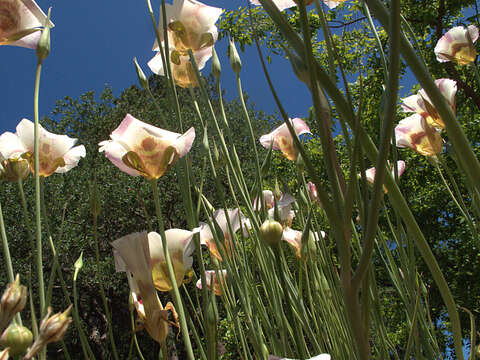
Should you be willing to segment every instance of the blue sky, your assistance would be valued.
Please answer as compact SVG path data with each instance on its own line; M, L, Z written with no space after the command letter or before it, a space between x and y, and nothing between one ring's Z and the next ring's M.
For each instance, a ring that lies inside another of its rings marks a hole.
M92 0L73 1L37 0L37 4L46 12L48 7L52 6L52 19L55 25L51 33L52 50L43 67L41 80L39 116L50 114L54 107L55 101L65 96L76 97L87 91L92 90L99 94L107 84L113 88L116 95L129 86L138 83L132 60L136 56L148 77L151 73L146 64L154 54L151 50L154 37L153 30L145 1L120 1L116 2ZM35 51L13 46L0 46L0 55L2 59L0 97L1 108L0 133L6 131L14 131L16 124L25 117L33 121L33 92L36 63ZM275 84L285 106L291 117L306 116L311 102L311 98L305 86L296 79L287 60L280 57L272 57L271 71L275 79ZM276 108L266 83L255 48L250 46L241 56L243 61L242 78L244 88L256 104L257 108L273 114ZM227 92L227 99L236 98L236 87L226 54L227 42L224 38L216 46L222 65L222 83ZM231 10L246 4L241 0L204 0L207 4ZM158 17L159 0L152 0L152 5ZM204 73L210 72L210 61L205 68Z

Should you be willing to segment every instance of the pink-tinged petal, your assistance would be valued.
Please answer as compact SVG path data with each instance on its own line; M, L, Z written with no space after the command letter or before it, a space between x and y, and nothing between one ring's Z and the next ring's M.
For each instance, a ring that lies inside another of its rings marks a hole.
M209 6L194 0L174 0L174 18L179 21L191 32L198 34L202 34L208 32L218 19L223 10L220 8Z
M330 0L323 0L324 3L331 9L332 9L336 7L345 1L345 0L336 1Z
M122 171L132 176L138 176L141 174L137 171L127 166L123 161L123 157L128 151L119 143L110 140L106 140L99 143L100 149L99 147L99 152L105 152L105 157L109 160L117 167Z
M474 25L469 25L467 29L471 38L472 42L476 42L479 36L479 32L478 28Z
M366 179L366 180L372 184L374 183L375 173L376 173L376 169L374 167L365 171Z
M67 152L63 157L65 164L65 166L57 168L56 173L64 173L68 171L74 167L77 166L81 158L86 156L86 151L85 146L82 145L74 147Z
M28 48L31 49L36 49L38 43L40 39L41 33L41 31L37 31L25 36L18 40L8 45L10 45Z
M398 177L399 177L404 173L406 165L405 162L406 161L400 160L398 162L397 160ZM394 176L394 168L392 168L392 176Z
M313 182L308 182L307 185L309 196L311 201L316 202L320 202L318 195L318 192L316 186Z
M263 146L268 149L270 148L272 141L274 141L274 134L272 133L268 133L270 134L262 135L259 140L259 141L261 144ZM275 142L274 145L272 147L273 150L279 150L281 149L277 146L275 146Z
M447 101L450 106L454 111L455 107L455 98L457 90L457 85L456 81L446 78L441 78L443 79L439 79L435 80L435 84L436 84L440 91ZM423 96L424 92L426 97L427 95L423 90L422 97ZM431 102L429 98L427 97L427 99Z
M195 130L192 126L186 133L177 138L173 145L176 148L180 158L186 155L190 150L192 145L195 138Z
M401 105L404 112L415 112L419 114L426 112L426 110L423 99L419 95L415 94L405 98L400 99L404 103Z
M161 76L165 76L161 54L158 52L147 64L153 73L154 73Z
M223 269L224 270L218 270L218 272L214 270L206 270L205 273L207 288L210 290L213 283L214 289L214 293L218 296L222 294L222 289L225 285L225 280L227 276L227 270ZM197 281L196 286L198 289L202 289L202 283L201 278Z
M292 0L275 0L273 1L280 11L297 6L297 4ZM250 0L250 1L253 5L257 5L258 6L262 4L258 1L260 0Z
M27 150L17 135L13 133L9 132L4 132L0 137L0 152L1 156L5 159L13 159L18 158L27 151Z
M283 239L284 240L292 246L296 252L298 257L300 257L301 252L301 248L302 232L286 227L283 232L282 240Z

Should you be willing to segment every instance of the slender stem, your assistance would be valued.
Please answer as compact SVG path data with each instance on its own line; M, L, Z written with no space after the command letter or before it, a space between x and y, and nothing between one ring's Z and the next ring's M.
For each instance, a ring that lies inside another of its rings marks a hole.
M152 188L154 199L157 218L163 249L170 280L172 285L175 305L179 318L182 334L189 360L194 360L194 357L191 343L188 332L188 328L182 302L178 288L166 240L165 232L158 189L158 180L154 179L150 181L150 183Z
M108 328L109 338L111 345L114 357L117 360L119 359L115 342L112 329L112 320L104 290L103 283L101 278L99 282L100 288L100 292L107 319L108 325L107 323ZM100 276L101 272L100 262L99 257L98 234L97 229L97 216L98 215L94 214L93 219L93 232L95 247L95 252L97 272L97 276Z
M478 68L475 63L474 61L473 63L472 61L471 66L474 70L474 72L477 83L478 88L480 89L480 76Z
M9 249L8 241L5 229L5 227L3 215L1 204L0 205L0 230L1 234L4 253L5 261L7 269L7 273L8 277L10 283L13 283L15 280L12 263L11 257Z
M39 113L38 109L39 93L40 78L42 66L41 62L38 62L37 67L35 80L34 103L34 167L35 189L35 202L36 224L36 260L38 280L39 290L40 312L42 318L44 317L46 309L45 308L45 291L43 270L42 249L42 238L41 215L40 179L39 172Z

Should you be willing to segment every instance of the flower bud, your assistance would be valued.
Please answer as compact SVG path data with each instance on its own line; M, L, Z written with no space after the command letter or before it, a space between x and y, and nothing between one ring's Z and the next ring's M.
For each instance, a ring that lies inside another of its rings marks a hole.
M39 65L40 64L47 58L50 52L50 21L51 7L48 11L47 19L43 30L38 43L37 45L36 52Z
M264 241L270 246L278 246L282 238L283 231L283 227L280 223L276 221L271 219L267 219L260 227L260 233Z
M273 193L275 201L277 201L282 197L282 193L279 186L277 179L275 179L275 184Z
M72 320L72 318L68 316L72 309L72 304L62 313L57 313L51 316L52 309L48 307L47 314L42 321L40 325L39 334L33 345L30 348L24 359L28 360L32 358L48 344L52 342L58 342L63 338Z
M4 347L10 348L8 352L10 356L20 355L26 352L26 351L31 344L33 340L33 336L30 330L23 326L14 323L9 326L3 333L0 339L0 344Z
M7 348L1 351L0 352L0 360L8 360L9 356L9 348Z
M210 295L206 311L206 319L208 324L213 327L217 324L218 320L218 313L217 308L215 302L216 300L214 295Z
M139 65L137 61L136 56L133 60L135 65L135 68L139 82L143 89L148 90L149 88L149 84L148 80L145 75L143 71Z
M212 65L211 72L217 81L219 80L221 73L221 65L218 56L214 47L212 49Z
M27 288L19 283L19 275L17 274L15 281L7 286L6 290L4 292L0 301L0 331L4 330L12 320L16 313L22 311L25 306L26 302L27 294Z
M0 179L7 181L17 182L18 180L22 180L26 178L30 173L30 169L28 161L24 159L21 158L17 159L10 159L2 161L1 166L2 169L0 175Z
M228 50L228 54L230 59L230 64L233 70L238 77L242 67L242 63L238 53L235 45L233 41L230 39Z

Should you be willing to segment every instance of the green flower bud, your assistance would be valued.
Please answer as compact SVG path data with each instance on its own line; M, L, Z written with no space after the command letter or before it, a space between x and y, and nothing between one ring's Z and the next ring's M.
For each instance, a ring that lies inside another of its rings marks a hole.
M0 342L3 347L8 347L9 349L8 354L11 356L15 356L20 355L26 352L28 348L31 344L33 340L33 336L31 332L28 328L24 327L17 324L11 324L3 333L0 339Z
M282 238L283 232L283 228L280 223L276 221L271 219L267 219L260 227L260 232L261 236L267 245L274 247L279 245Z
M27 295L27 287L20 285L18 273L14 282L8 285L1 298L0 303L0 331L3 331L9 324L15 315L17 313L23 310L24 306L25 307Z
M299 80L303 82L309 87L311 86L311 81L307 66L306 65L301 58L297 56L294 52L289 49L285 47L284 49L289 59L295 74L298 78Z
M0 179L7 181L16 182L24 179L30 174L30 169L28 161L22 158L12 159L5 160L1 162Z
M145 75L143 71L139 65L137 61L136 56L133 60L135 65L135 68L139 82L143 89L148 90L149 88L149 84L148 80Z
M235 45L233 41L230 39L228 50L228 54L230 59L230 63L231 67L238 77L242 67L242 63L238 53Z
M38 43L37 46L36 51L38 62L39 63L41 64L48 56L50 52L50 20L51 8L49 8L46 22Z
M211 72L217 81L219 80L221 73L221 65L218 56L214 47L213 46L212 53L212 68Z

